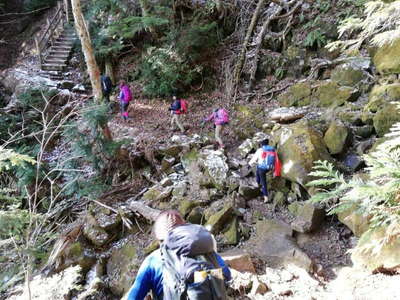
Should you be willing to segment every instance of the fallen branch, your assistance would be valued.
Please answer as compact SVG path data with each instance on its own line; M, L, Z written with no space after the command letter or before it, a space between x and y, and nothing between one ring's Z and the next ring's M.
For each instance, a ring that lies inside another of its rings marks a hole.
M158 216L161 212L161 210L155 209L148 206L141 202L128 199L129 203L128 207L135 213L139 214L145 218L150 221L155 221Z

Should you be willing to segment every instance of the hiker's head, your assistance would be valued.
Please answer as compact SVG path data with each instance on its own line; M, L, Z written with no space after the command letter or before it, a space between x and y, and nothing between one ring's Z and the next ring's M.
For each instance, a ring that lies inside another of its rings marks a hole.
M178 211L174 210L167 210L162 212L161 212L156 219L153 228L153 232L156 238L161 241L165 240L167 236L169 231L173 229L175 227L186 223Z
M124 80L120 80L119 85L120 83L120 86L126 85L126 81Z
M175 101L177 98L176 94L173 94L172 97L173 100Z
M269 145L269 140L267 139L265 139L261 142L261 146L265 146Z
M215 113L217 113L219 109L220 108L216 108L212 111Z

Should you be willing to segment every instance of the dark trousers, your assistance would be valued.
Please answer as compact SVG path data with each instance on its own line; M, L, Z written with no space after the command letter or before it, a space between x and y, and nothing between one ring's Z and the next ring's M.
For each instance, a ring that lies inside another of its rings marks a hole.
M120 107L121 115L125 121L126 120L128 119L128 110L129 102L120 101Z
M258 184L262 186L262 192L263 196L268 196L267 186L266 175L268 171L269 170L261 169L257 167L256 174L256 179Z
M110 101L110 96L111 92L103 91L103 96L106 102L109 103Z

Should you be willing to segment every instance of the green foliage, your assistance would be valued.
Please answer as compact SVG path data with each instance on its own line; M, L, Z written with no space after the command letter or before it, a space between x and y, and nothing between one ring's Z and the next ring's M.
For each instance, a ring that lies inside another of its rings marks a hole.
M320 10L321 13L325 13L329 11L331 7L330 1L322 0L316 0L315 3L316 7Z
M323 32L320 31L322 30L316 29L308 33L303 43L304 43L304 46L309 47L316 47L320 48L326 45L327 41L326 37Z
M282 79L285 75L285 70L282 68L277 68L274 73L274 76L278 79Z
M35 160L26 155L19 154L14 151L11 149L6 149L1 146L0 147L0 173L3 169L8 170L9 170L13 167L20 167L27 163L35 164Z
M29 223L30 219L28 211L19 209L14 209L9 211L4 211L0 210L0 239L6 239L12 237L18 241L22 240L26 228Z
M31 11L43 8L49 8L55 5L56 4L56 0L29 0L25 6L25 10L27 11Z
M68 179L64 187L64 194L67 196L73 196L77 198L86 196L90 197L94 197L102 192L106 188L105 184L110 178L103 176L111 167L118 150L125 141L117 142L108 140L103 134L103 130L111 116L108 113L108 108L106 104L100 105L94 103L90 103L79 112L80 118L71 122L65 129L63 135L66 140L71 146L71 150L67 159L63 162L57 162L51 166L72 171L65 174Z
M169 31L163 41L169 47L149 47L143 57L140 67L140 79L144 84L144 93L149 96L162 96L171 95L174 91L184 89L201 77L204 69L198 62L202 56L206 54L215 47L218 41L218 32L216 23L204 24L193 23L185 26L179 27Z
M366 170L367 174L366 179L362 179L355 175L348 179L334 169L330 163L320 161L315 164L314 170L310 175L319 178L307 184L310 186L319 187L319 193L316 194L309 200L313 202L321 202L327 204L330 213L336 213L347 209L351 207L358 207L358 211L363 214L371 217L369 231L388 226L399 229L391 231L395 235L400 235L400 122L392 127L391 133L386 136L390 139L380 145L375 152L364 156L367 166ZM387 233L386 240L388 241L394 237L391 233ZM386 241L379 241L380 245Z
M330 50L340 49L344 50L349 49L359 49L364 41L370 41L371 44L375 46L380 46L391 43L400 38L400 2L396 1L389 3L385 3L381 1L370 1L365 3L364 15L362 18L350 17L341 22L339 29L340 37L344 37L347 33L346 39L329 43L326 47ZM359 32L355 38L347 38L354 32Z

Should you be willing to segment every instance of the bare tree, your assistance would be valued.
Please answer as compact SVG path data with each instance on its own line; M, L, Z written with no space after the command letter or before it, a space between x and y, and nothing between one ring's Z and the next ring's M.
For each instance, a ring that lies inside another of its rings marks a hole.
M72 8L73 13L75 22L75 27L78 33L79 37L81 41L82 47L91 83L93 89L93 93L96 101L101 101L102 97L102 94L100 78L100 71L95 59L90 37L87 26L82 13L81 4L81 0L71 0Z

